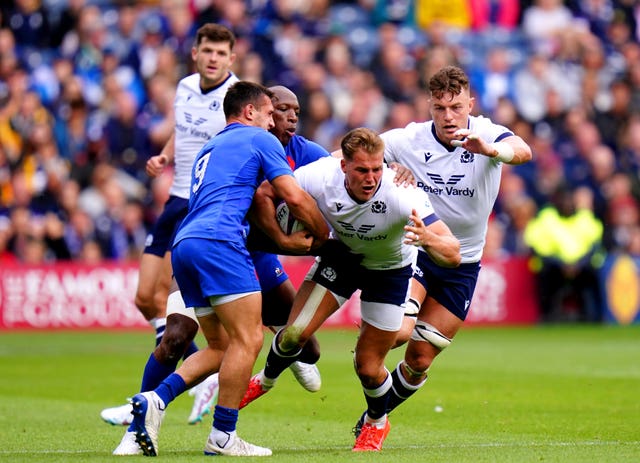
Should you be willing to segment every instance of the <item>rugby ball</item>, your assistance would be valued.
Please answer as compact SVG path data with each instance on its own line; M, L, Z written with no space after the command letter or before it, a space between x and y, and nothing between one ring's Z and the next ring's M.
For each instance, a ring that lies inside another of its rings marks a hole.
M304 225L295 218L290 212L286 202L282 201L277 205L276 210L276 218L282 231L287 235L291 234L304 229Z

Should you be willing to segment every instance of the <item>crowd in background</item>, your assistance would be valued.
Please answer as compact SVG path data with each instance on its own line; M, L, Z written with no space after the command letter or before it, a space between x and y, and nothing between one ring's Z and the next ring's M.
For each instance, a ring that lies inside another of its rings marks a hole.
M191 71L190 52L195 30L205 22L219 22L233 30L237 37L234 71L240 78L269 85L286 85L297 94L301 104L299 133L333 151L340 137L353 127L364 126L380 131L428 119L426 84L434 71L446 64L458 64L468 72L476 102L474 111L510 128L532 146L535 161L518 167L506 166L485 250L487 257L527 255L532 248L524 239L526 227L559 189L574 191L578 207L590 209L603 226L602 246L605 251L621 250L640 256L640 27L640 7L632 0L532 0L360 0L337 2L322 0L17 0L1 2L0 14L0 261L35 263L69 259L93 263L106 259L139 259L150 224L154 222L166 198L171 172L152 180L144 172L145 160L160 151L173 129L172 108L177 82Z

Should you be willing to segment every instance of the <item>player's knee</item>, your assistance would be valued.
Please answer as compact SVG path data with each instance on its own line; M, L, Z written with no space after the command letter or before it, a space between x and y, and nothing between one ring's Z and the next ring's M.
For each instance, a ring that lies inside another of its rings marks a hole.
M441 352L443 350L451 344L451 340L443 334L434 326L421 320L417 320L413 329L411 336L412 340L420 342L426 342L432 345Z
M134 300L134 302L139 311L145 315L145 316L149 313L154 309L153 298L151 294L140 293L136 293Z
M194 339L198 330L198 325L188 317L172 314L170 322L167 323L167 327L161 341L156 350L156 356L158 360L175 361L181 358L189 345Z

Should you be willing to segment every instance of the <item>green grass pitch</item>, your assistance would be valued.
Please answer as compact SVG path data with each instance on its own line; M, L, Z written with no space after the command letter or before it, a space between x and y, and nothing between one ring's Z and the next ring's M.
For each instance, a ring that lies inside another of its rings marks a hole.
M457 462L640 462L640 325L626 326L557 325L526 327L464 327L453 343L433 364L427 385L391 415L392 430L381 453L352 453L353 438L350 432L365 403L352 366L352 350L358 333L353 330L321 330L319 334L323 352L319 365L324 379L322 390L311 395L298 386L289 371L284 373L275 389L241 412L237 432L249 441L272 448L274 455L263 461L279 462ZM0 462L93 462L138 461L146 457L116 457L111 455L125 429L108 425L99 418L101 408L118 405L138 390L141 372L154 339L151 332L12 332L0 334ZM186 393L169 406L160 434L158 461L194 462L233 457L205 457L202 452L211 424L210 416L200 425L190 426L186 423L192 400ZM401 349L391 352L386 366L393 368L403 354ZM263 366L265 348L255 368ZM267 333L265 347L272 337Z

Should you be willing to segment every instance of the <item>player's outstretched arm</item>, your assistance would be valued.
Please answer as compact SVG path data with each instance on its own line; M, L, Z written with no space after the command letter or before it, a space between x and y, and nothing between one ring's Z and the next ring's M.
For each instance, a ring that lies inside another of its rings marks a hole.
M462 147L472 152L495 158L504 163L516 165L528 162L532 159L532 151L528 144L520 137L516 135L509 136L498 142L493 143L489 143L482 139L476 134L467 129L459 129L454 135L460 139L451 141L452 146Z
M422 247L438 265L445 267L457 267L460 263L461 259L460 250L460 244L458 240L451 232L447 225L443 221L438 220L426 226L422 218L417 215L417 211L413 209L410 218L413 225L406 225L404 228L406 232L404 243Z

